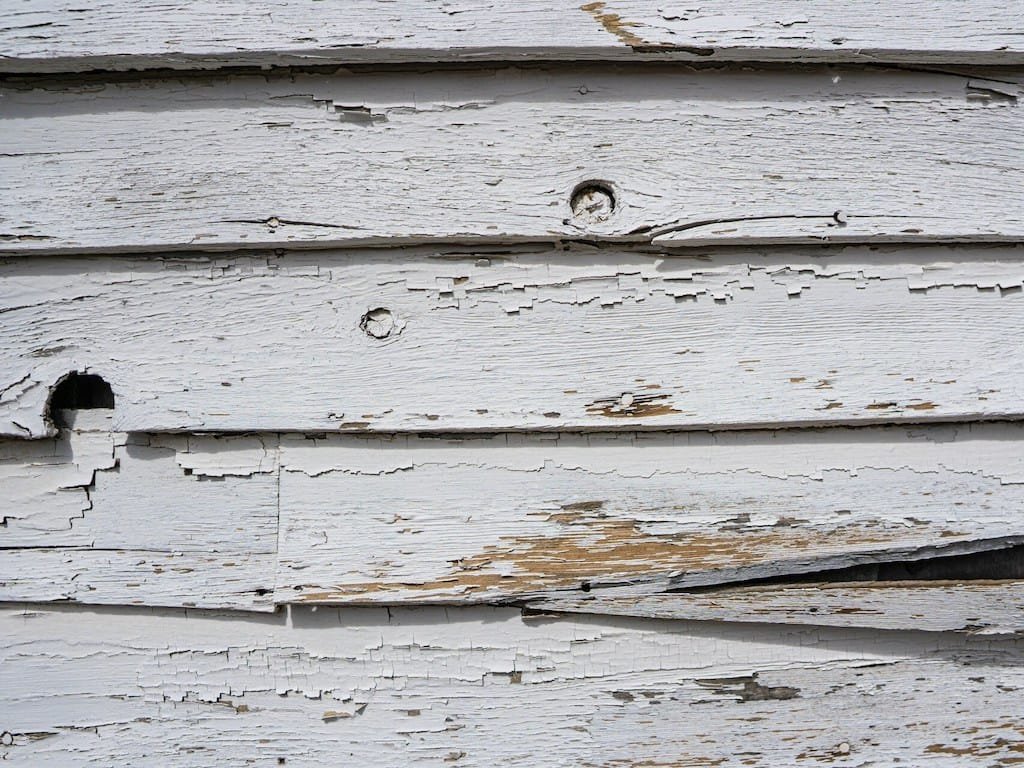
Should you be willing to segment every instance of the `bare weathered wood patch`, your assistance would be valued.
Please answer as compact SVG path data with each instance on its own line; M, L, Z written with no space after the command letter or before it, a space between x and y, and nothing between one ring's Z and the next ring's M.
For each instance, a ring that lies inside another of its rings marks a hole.
M551 70L444 71L323 76L293 75L115 82L11 84L3 90L1 252L113 251L424 242L604 239L677 244L892 240L1018 241L1024 238L1024 196L1005 192L1024 188L1024 161L1016 148L1024 127L1019 72L972 75L850 69L681 71L676 68L603 69L562 67ZM574 214L570 201L580 184L606 183L616 198L609 217Z
M1024 415L1024 384L1012 360L1013 345L1024 320L1024 267L1021 247L846 248L723 250L675 255L579 247L571 251L455 248L214 257L10 259L0 265L0 433L23 438L53 434L46 407L56 384L74 370L105 378L115 394L114 428L123 431L431 431L688 429L1007 418Z
M880 61L926 63L1020 63L1022 51L1019 33L1024 21L1018 7L986 0L966 4L927 0L903 0L883 4L869 0L806 2L787 0L765 4L747 0L715 0L698 4L656 3L652 0L608 0L596 2L527 0L505 5L494 1L450 3L348 1L338 5L310 0L263 1L221 0L197 6L184 2L100 0L87 6L69 1L31 0L0 9L0 64L5 71L30 72L157 68L208 69L226 65L316 65L337 63L579 59L729 61Z
M891 765L1013 765L1024 747L1019 700L1024 677L1020 642L935 634L608 619L524 620L511 609L293 609L290 617L227 617L199 611L95 611L12 606L0 613L0 757L34 766L171 764L189 766L262 764L319 767L344 759L367 766L649 766Z

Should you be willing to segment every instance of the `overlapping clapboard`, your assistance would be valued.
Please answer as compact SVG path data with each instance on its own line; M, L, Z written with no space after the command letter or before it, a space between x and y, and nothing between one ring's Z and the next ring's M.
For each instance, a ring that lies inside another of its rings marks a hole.
M639 3L408 4L238 3L221 1L200 19L184 5L106 2L89 9L36 1L0 11L3 152L0 156L0 483L0 599L263 610L286 604L513 603L544 611L1016 633L1024 594L1018 578L818 585L782 582L857 566L1009 551L1022 543L1024 381L1016 355L1024 319L1024 181L1021 14L988 3L937 14L933 3L899 3L898 24L876 24L876 5L705 3L700 8ZM53 394L71 372L101 377L116 399L113 411L60 411Z

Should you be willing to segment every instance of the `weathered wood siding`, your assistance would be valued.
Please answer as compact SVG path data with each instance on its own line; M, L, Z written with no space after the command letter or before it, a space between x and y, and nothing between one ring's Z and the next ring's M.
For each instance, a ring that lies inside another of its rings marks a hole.
M66 0L19 0L0 9L0 48L3 68L10 72L63 72L95 69L126 70L146 67L204 69L231 66L306 65L449 61L596 60L767 61L874 61L920 63L1021 63L1024 53L1020 34L1024 13L1019 6L995 1L897 0L882 4L874 0L781 1L767 4L749 0L714 0L699 3L611 0L581 3L577 0L518 0L510 5L487 0L436 2L353 0L338 4L308 0L208 0L200 4L146 0L102 0L86 5Z
M6 140L0 170L10 191L0 234L0 252L193 250L272 246L416 243L426 241L606 240L691 246L734 242L1019 241L1024 233L1024 199L1007 193L1024 185L1024 158L1018 147L1024 124L1019 71L936 72L832 67L790 70L735 68L709 70L562 68L323 75L273 74L213 78L12 81L1 93ZM596 180L609 185L615 210L572 208L576 185Z
M582 766L614 768L705 766L1012 766L1024 760L1024 381L1016 355L1024 319L1024 9L991 2L587 2L212 0L198 2L20 0L0 7L0 760L23 766Z
M296 609L288 617L245 617L178 611L124 612L11 607L0 616L0 705L5 715L4 754L16 764L65 766L142 764L319 766L341 763L397 766L592 765L599 766L1016 765L1022 745L1020 695L1024 674L1019 642L910 632L873 632L579 617L574 619L524 618L511 609Z
M0 562L0 599L267 610L284 603L524 602L592 610L605 599L788 574L810 573L862 563L969 553L1024 543L1024 427L1018 424L724 433L507 434L489 437L259 435L230 437L110 433L94 419L54 440L0 442L0 476L14 494L4 513L4 555ZM893 608L886 622L905 628L919 628L919 617ZM876 594L852 591L847 608ZM951 590L972 605L973 593Z
M45 412L52 389L67 372L86 369L108 380L117 398L113 428L124 431L420 431L705 428L1016 418L1024 416L1024 381L1011 355L1024 320L1024 248L1011 246L699 249L667 253L581 246L571 249L401 249L208 257L28 257L0 262L0 278L13 288L0 301L0 434L35 438L53 433Z

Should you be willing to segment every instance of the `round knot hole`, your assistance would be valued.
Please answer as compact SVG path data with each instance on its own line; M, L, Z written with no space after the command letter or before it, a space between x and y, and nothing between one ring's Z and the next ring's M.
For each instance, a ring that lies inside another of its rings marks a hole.
M591 225L600 223L609 219L616 209L616 199L610 186L604 182L594 181L588 181L577 186L573 191L570 202L573 217L578 224Z
M392 335L396 330L396 321L392 312L385 308L376 308L369 311L363 315L360 321L360 327L365 333L373 338L380 339L385 339Z

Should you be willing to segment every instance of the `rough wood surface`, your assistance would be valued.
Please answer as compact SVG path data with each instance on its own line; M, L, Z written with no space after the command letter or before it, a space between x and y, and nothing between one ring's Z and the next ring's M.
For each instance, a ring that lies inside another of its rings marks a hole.
M1019 425L977 425L973 427L840 430L765 433L503 436L486 439L372 438L285 438L282 442L278 602L327 603L520 600L555 595L574 597L647 595L667 589L811 572L855 564L977 551L1024 540L1022 461L1015 446L1024 433ZM909 613L894 615L906 628L919 626Z
M215 442L205 457L207 466L196 467L195 460L176 456L187 453L187 439L181 438L177 452L171 440L111 433L101 412L82 411L76 428L56 439L33 442L0 442L0 486L4 500L0 510L0 599L237 608L247 610L271 610L277 541L277 476L272 472L260 472L258 440L248 442L243 453L231 453L231 440ZM230 454L247 461L246 477L233 476L220 457Z
M327 76L298 75L117 82L12 83L2 90L0 252L114 251L419 242L605 239L688 245L771 242L971 240L1020 241L1024 229L1024 157L1018 148L1024 125L1019 72L986 77L897 70L844 69L691 71L660 67L625 70L563 67L551 70L405 72ZM608 216L599 201L571 206L573 189L594 179L608 185L616 203Z
M0 7L0 762L13 765L556 766L655 768L694 766L1011 766L1024 761L1020 692L1024 684L1024 383L1014 354L1024 322L1024 111L1024 8L927 0L693 4L624 0L589 2L206 0L199 2L20 0ZM1014 566L999 575L934 576L946 555ZM941 582L854 581L902 571ZM102 375L114 392L66 394Z
M991 425L717 433L528 434L475 437L112 435L80 428L56 440L0 442L0 483L13 491L0 530L0 599L267 609L282 603L349 603L536 601L535 606L585 610L623 611L621 598L648 597L669 589L818 571L852 565L995 549L1023 541L1024 425ZM1019 591L1010 582L1003 591L949 590L943 619L937 625L889 602L886 627L978 629L1005 627ZM850 589L845 613L877 627L878 596ZM811 607L802 615L791 606L774 614L778 622L818 623ZM745 611L735 601L728 618L763 622L754 605ZM696 607L690 618L721 618ZM956 615L978 619L947 627ZM992 607L977 615L982 598Z
M1024 581L923 581L919 582L827 583L726 587L704 591L667 593L637 597L574 596L550 598L533 604L533 608L544 611L575 611L594 614L636 616L654 618L878 628L965 632L992 635L1024 635Z
M10 72L43 72L156 67L188 69L248 65L312 65L363 62L404 62L557 59L676 59L698 61L844 61L1021 63L1024 14L1018 5L984 0L968 3L939 0L901 0L885 3L872 0L758 3L751 0L714 0L700 4L643 0L572 1L522 0L507 5L488 0L374 2L367 0L327 3L310 0L210 0L200 3L117 0L99 0L86 6L66 0L24 0L6 3L0 11L0 69Z
M1020 701L1024 670L1021 641L968 638L938 634L579 618L573 620L523 619L511 609L293 609L290 616L235 618L193 611L63 610L10 606L0 614L0 755L10 765L59 766L172 764L178 766L323 765L400 766L679 766L913 766L1016 765L1024 748Z
M104 376L115 393L114 427L124 431L419 431L695 428L1009 418L1024 415L1024 385L1013 354L1024 319L1022 247L934 247L726 250L675 257L619 249L523 250L436 249L306 253L220 258L21 258L0 262L0 433L34 438L53 433L45 417L50 391L70 370Z

